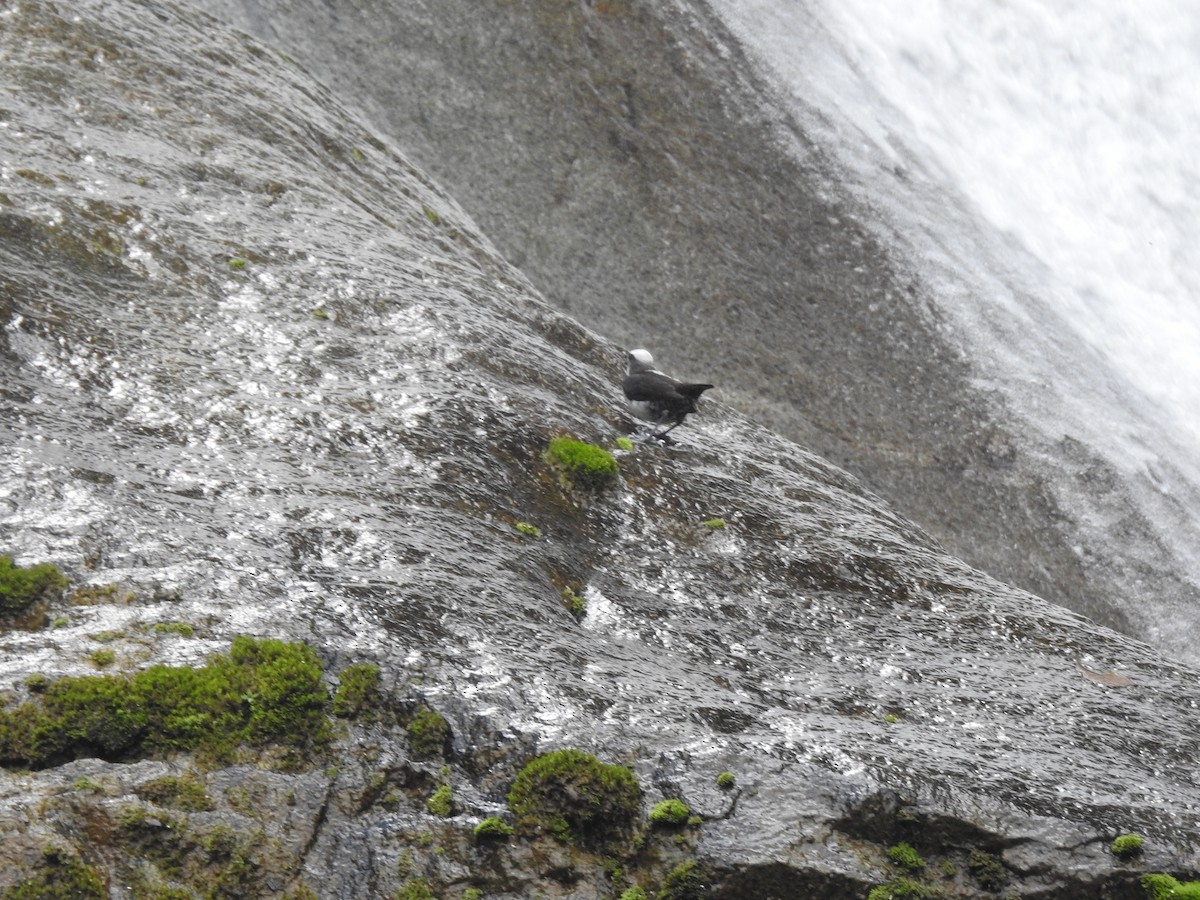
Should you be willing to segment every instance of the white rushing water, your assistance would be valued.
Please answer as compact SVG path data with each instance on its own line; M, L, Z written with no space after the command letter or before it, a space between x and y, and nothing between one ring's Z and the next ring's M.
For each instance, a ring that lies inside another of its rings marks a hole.
M1154 0L1139 4L1061 0L922 0L904 4L859 0L799 4L785 0L717 0L716 7L798 104L834 115L823 123L846 162L873 191L890 191L878 176L902 171L911 185L923 171L945 192L965 198L968 214L980 217L1047 267L1035 274L1037 299L1103 359L1114 375L1160 411L1159 424L1190 448L1200 446L1200 162L1200 99L1193 86L1200 75L1200 23L1187 0ZM951 230L935 208L922 219L905 196L892 209L907 208L921 230ZM1003 291L980 291L972 302L995 305L1012 302ZM1030 311L1012 306L975 315L1024 319Z
M1200 442L1200 248L1200 106L1194 86L1200 74L1200 22L1187 0L1153 0L1139 4L1024 0L928 0L900 5L868 0L841 0L826 5L829 23L844 40L848 56L910 123L909 138L927 149L992 225L1009 233L1050 268L1061 282L1054 296L1066 321L1140 391L1164 408L1189 442Z
M714 6L778 90L782 104L845 170L845 180L883 231L902 236L908 258L979 372L981 388L997 391L1048 447L1067 437L1095 448L1122 474L1137 498L1138 514L1157 525L1158 540L1194 584L1200 580L1200 222L1200 101L1193 86L1200 75L1200 22L1185 0L1150 0L1135 7L1109 0L921 0L901 5L872 0L714 0ZM1133 580L1128 605L1143 635L1173 653L1193 658L1200 642L1192 600L1164 609L1157 597L1141 597ZM1076 518L1116 568L1157 565L1156 547L1123 545L1112 512L1099 511L1066 472L1057 482L1066 496L1079 489Z

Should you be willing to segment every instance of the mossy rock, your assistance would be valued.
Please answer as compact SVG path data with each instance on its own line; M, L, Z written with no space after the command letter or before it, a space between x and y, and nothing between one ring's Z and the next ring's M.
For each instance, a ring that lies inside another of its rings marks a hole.
M929 900L940 895L935 889L905 877L898 877L886 883L872 888L867 896L867 900Z
M911 871L918 871L926 867L926 862L909 843L900 843L888 849L887 853L890 860L899 867Z
M454 810L454 799L452 786L443 783L426 801L426 806L431 814L444 818L450 817Z
M89 755L115 761L163 754L175 750L195 751L217 761L229 761L239 745L279 745L296 749L301 759L323 752L333 733L327 715L328 697L321 680L323 671L314 651L305 645L240 636L233 640L229 654L215 654L202 668L155 666L135 674L65 677L47 684L38 697L11 710L0 710L0 765L42 768Z
M1138 834L1121 834L1111 843L1110 850L1114 855L1123 860L1129 860L1141 854L1144 847L1144 839Z
M452 734L449 724L441 714L429 708L422 708L406 726L411 753L418 758L424 758L444 755Z
M181 776L164 776L152 780L136 788L135 793L143 799L160 806L191 812L212 810L215 805L203 786L191 772Z
M36 874L0 892L0 900L94 900L102 900L109 895L100 877L94 870L63 849L56 847L44 849Z
M610 452L601 447L560 435L551 440L546 454L549 461L559 469L567 485L588 492L600 491L615 482L619 471L617 461Z
M1171 875L1163 874L1146 874L1141 879L1141 884L1146 893L1149 900L1200 900L1200 882L1180 882Z
M0 557L0 615L16 613L23 611L38 599L66 589L67 581L55 565L46 563L25 567L15 566L12 556L4 555Z
M483 819L474 829L475 840L502 840L506 839L514 834L515 829L498 817L493 816Z
M338 686L334 693L332 704L332 712L338 717L356 717L372 711L377 711L382 699L379 689L381 677L380 668L376 665L368 663L350 665L340 673Z
M657 895L657 900L701 900L709 891L711 876L704 866L694 860L688 860L667 874Z
M980 886L986 890L995 892L1001 890L1007 879L1005 870L999 859L994 855L980 849L972 849L968 857L968 869Z
M667 799L655 804L649 815L649 820L652 824L662 827L678 827L687 823L691 814L690 807L684 802L678 799Z
M566 749L545 754L534 759L519 772L507 797L509 807L516 819L518 830L526 834L546 832L565 842L578 844L587 849L602 850L618 845L631 835L640 810L641 792L635 775L628 768L603 763L590 754L576 749Z

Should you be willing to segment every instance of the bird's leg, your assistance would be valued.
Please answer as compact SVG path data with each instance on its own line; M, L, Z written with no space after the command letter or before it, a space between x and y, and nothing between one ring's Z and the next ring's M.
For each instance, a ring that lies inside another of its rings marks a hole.
M663 431L652 435L652 439L659 440L663 440L669 432L682 423L682 418Z

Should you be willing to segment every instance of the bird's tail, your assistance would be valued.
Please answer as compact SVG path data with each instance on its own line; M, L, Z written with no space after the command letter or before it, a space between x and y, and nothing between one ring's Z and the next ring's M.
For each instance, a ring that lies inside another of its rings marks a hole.
M681 384L677 386L676 390L690 401L689 405L688 412L696 412L697 408L696 404L703 392L714 387L710 384Z

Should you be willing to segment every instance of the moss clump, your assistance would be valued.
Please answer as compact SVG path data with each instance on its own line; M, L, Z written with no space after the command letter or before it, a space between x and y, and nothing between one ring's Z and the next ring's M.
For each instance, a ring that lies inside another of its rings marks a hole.
M1111 852L1119 858L1126 860L1140 855L1144 846L1144 839L1139 835L1130 833L1118 836L1112 843L1110 847Z
M736 778L732 772L724 771L717 776L716 782L719 787L725 790L731 789L736 784Z
M228 260L228 265L230 269L235 271L245 269L248 263L247 259L240 257L233 257Z
M105 668L111 665L115 662L116 656L115 652L108 648L100 648L90 653L89 656L93 664L99 668Z
M425 879L418 878L407 882L402 887L397 889L392 896L392 900L440 900L429 887Z
M485 819L474 828L474 834L477 840L488 839L504 839L514 834L515 829L498 817L493 816Z
M568 485L587 491L599 491L615 481L618 471L618 465L611 453L600 447L563 436L551 439L547 453L548 459L560 469Z
M1200 882L1190 882L1182 883L1170 875L1164 874L1146 874L1141 879L1141 884L1147 893L1149 900L1200 900Z
M704 522L703 524L710 529L715 530L719 530L724 529L727 525L726 519L719 517L714 517Z
M321 681L322 669L314 651L305 645L241 636L234 639L229 654L216 654L201 668L156 666L132 675L103 675L60 678L46 686L38 699L0 713L0 765L41 768L89 755L111 760L135 758L178 750L192 750L219 761L229 760L237 746L275 744L310 753L323 751L332 733L326 713L328 698Z
M1004 868L1000 861L996 856L980 849L972 849L968 857L968 870L983 889L990 891L999 891L1006 881L1006 876Z
M649 900L648 895L644 889L638 886L634 886L622 892L620 896L619 900Z
M633 772L621 766L604 764L590 754L573 748L545 754L532 760L519 772L507 797L509 807L516 819L518 829L527 832L545 831L565 842L577 843L587 848L602 849L627 837L632 831L640 806L641 792Z
M690 807L684 802L678 799L667 799L655 804L649 814L649 821L655 825L669 827L683 825L687 823L691 814Z
M176 634L181 636L190 637L195 633L195 628L191 624L184 622L157 622L153 627L154 632L160 634Z
M634 442L628 437L623 436L616 438L615 443L618 449L628 452L634 450Z
M888 849L888 858L899 867L911 871L917 871L923 869L926 865L925 861L909 843L900 843Z
M666 875L656 900L698 900L707 894L709 877L703 867L692 859L680 865Z
M874 887L867 895L867 900L926 900L938 895L934 889L920 883L904 877L898 877L882 885Z
M578 618L582 618L586 613L586 602L584 598L574 592L570 587L566 587L561 591L564 604L571 613Z
M429 757L443 755L451 735L450 726L441 714L429 708L422 708L406 726L411 752L418 757Z
M451 816L453 809L453 791L450 785L442 783L426 802L427 809L433 814L443 818Z
M527 537L538 538L542 537L542 531L536 526L530 523L522 521L518 521L515 525L516 530Z
M135 789L136 794L143 799L160 806L191 812L212 810L214 805L203 785L192 774L182 776L164 776L153 780Z
M334 693L332 704L332 712L339 717L352 717L361 715L368 708L377 706L381 698L379 690L381 672L378 666L370 663L352 665L342 670L339 677L339 684Z
M0 615L13 613L22 611L41 597L64 590L68 582L55 565L47 563L26 567L16 567L11 556L0 556Z
M109 895L100 878L95 871L61 848L51 847L44 850L39 864L37 874L0 892L0 900L93 900L102 900Z

